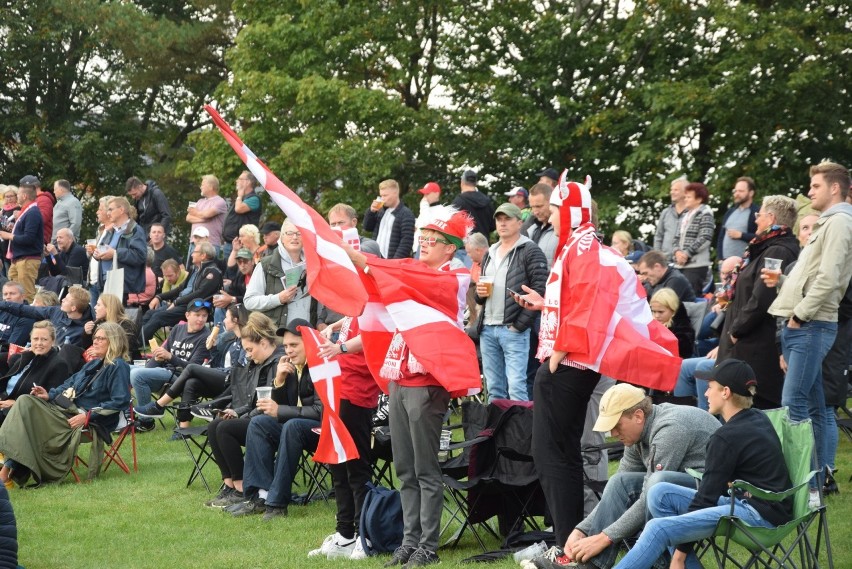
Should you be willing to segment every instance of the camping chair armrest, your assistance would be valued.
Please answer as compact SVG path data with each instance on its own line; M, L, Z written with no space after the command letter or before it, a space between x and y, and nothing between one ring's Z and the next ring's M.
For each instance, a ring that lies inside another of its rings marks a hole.
M694 478L699 481L703 479L703 473L692 468L687 468L686 467L685 472Z
M451 443L448 448L450 451L467 448L487 440L491 437L485 436L481 436L470 440L460 441L462 442Z
M809 482L818 471L811 471L806 480L797 485L782 492L774 492L763 489L743 480L735 480L730 486L731 490L743 490L755 497L763 500L775 502L782 500L797 493L801 488L809 483Z

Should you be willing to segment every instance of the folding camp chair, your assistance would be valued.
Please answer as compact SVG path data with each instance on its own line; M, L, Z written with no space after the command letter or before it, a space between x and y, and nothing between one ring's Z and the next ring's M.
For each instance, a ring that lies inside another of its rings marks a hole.
M125 474L130 474L130 468L119 452L126 438L130 436L131 442L133 471L138 472L138 461L136 445L136 426L132 402L128 409L124 411L125 423L113 438L113 435L99 425L94 424L84 427L81 442L88 442L92 445L88 461L77 454L70 473L77 483L83 481L74 468L82 465L88 469L86 479L91 480L107 470L111 464L116 464ZM96 409L92 409L93 413L105 415L117 412Z
M303 451L299 464L296 478L301 478L301 487L306 491L299 495L297 502L306 505L318 497L327 503L332 494L330 485L331 475L331 471L325 463L315 462L313 459L313 451L307 450Z
M211 489L204 475L203 470L204 466L213 458L212 450L209 446L207 434L208 425L186 427L182 428L176 425L175 431L183 442L193 464L192 470L185 487L189 487L197 478L200 478L207 491L211 493Z
M811 510L808 505L809 483L817 472L811 468L814 463L815 449L811 420L794 423L789 419L786 408L765 411L780 437L785 460L793 486L787 491L778 493L770 492L739 479L731 484L731 492L741 490L766 501L780 501L792 495L794 503L792 520L786 524L773 528L752 527L733 515L734 507L732 502L731 514L720 519L714 534L700 553L706 555L706 551L712 551L718 566L724 568L729 563L739 568L762 567L767 569L778 567L793 569L819 567L819 552L824 538L828 568L833 568L825 504ZM731 543L736 543L745 548L749 557L746 562L739 561L731 552ZM808 532L815 524L816 534L813 540Z
M395 488L392 469L393 459L389 426L375 426L372 431L372 445L370 453L370 460L373 473L373 483L377 486L383 485L391 489Z
M534 516L544 516L545 502L531 455L532 421L532 407L530 403L501 400L495 400L486 407L474 402L464 402L462 411L471 417L485 408L485 426L469 444L469 462L465 479L444 473L443 479L448 499L454 507L450 512L450 521L461 521L461 526L444 545L457 545L466 530L470 529L482 549L486 549L480 529L494 536L506 535L524 525L536 530L541 529ZM489 526L488 521L497 515L498 529ZM442 530L442 534L449 528L449 522ZM450 445L452 451L457 445ZM466 428L467 434L473 432Z

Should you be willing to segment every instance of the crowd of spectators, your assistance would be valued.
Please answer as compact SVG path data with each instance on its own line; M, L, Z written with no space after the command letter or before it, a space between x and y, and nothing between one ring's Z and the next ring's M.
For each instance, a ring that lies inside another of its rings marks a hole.
M126 183L126 196L103 196L98 202L97 228L82 228L82 208L68 180L55 180L51 191L34 176L25 176L17 186L2 186L3 208L0 212L3 300L0 302L0 422L21 407L21 414L56 412L43 403L54 400L61 383L94 385L115 407L123 404L132 385L142 431L151 430L167 406L179 399L178 422L185 427L194 416L211 419L208 434L225 486L208 505L237 515L264 513L267 520L287 514L290 488L302 450L314 451L323 404L313 392L300 326L324 330L322 352L346 362L344 378L370 378L356 322L331 311L310 293L301 230L291 220L263 222L263 197L256 178L246 170L235 180L235 193L222 192L217 176L203 176L197 201L190 201L182 218L190 225L190 244L185 252L169 245L174 206L155 182L132 177ZM811 419L814 425L820 485L835 492L834 457L837 442L834 408L845 402L852 335L852 197L845 167L828 162L812 167L806 200L765 193L751 177L739 177L730 193L731 204L717 217L705 184L680 177L671 180L669 204L659 213L651 247L622 229L613 230L607 250L627 262L644 288L650 314L678 338L678 356L684 359L672 392L652 392L654 405L671 402L697 407L695 413L722 408L706 396L720 365L727 360L741 360L757 375L758 390L749 396L758 410L788 405L792 419ZM417 215L402 200L400 185L394 179L378 183L378 195L363 213L363 229L372 239L363 237L347 252L362 270L374 257L411 263L412 256L431 271L470 271L471 287L464 291L465 330L475 343L487 399L531 400L540 358L541 311L518 300L525 294L542 299L560 253L559 173L546 167L528 187L515 187L499 203L478 187L478 172L465 169L451 205L442 200L442 189L435 181L419 188L420 201ZM354 534L364 497L347 479L362 480L365 464L334 470L341 518L335 533L310 555L363 557ZM574 544L593 532L623 539L639 530L637 512L619 521L624 509L599 510L575 528L560 551L570 556ZM392 387L391 426L410 431L409 447L399 451L423 461L419 438L434 434L422 425L416 429L398 415L427 408L406 398L415 392ZM422 510L426 526L419 542L406 542L392 559L411 568L437 561L433 511ZM363 447L379 388L347 393L345 421ZM5 481L33 474L41 481L53 477L62 464L46 464L30 450L11 458L0 474ZM629 409L640 425L684 412L655 406L632 393ZM357 230L358 212L345 202L327 212L330 227L341 232ZM404 484L430 482L432 464L410 475L404 467L403 500L434 500L434 492L423 490L422 498ZM473 227L469 232L446 229L456 211ZM150 349L146 365L129 369L116 364L124 356L139 360ZM446 391L430 395L429 413L445 408ZM645 471L640 456L618 474ZM104 384L101 368L115 381L127 381L123 388ZM542 557L532 564L548 569L558 556ZM258 399L255 387L271 387L271 396ZM41 403L20 405L20 396L31 394Z

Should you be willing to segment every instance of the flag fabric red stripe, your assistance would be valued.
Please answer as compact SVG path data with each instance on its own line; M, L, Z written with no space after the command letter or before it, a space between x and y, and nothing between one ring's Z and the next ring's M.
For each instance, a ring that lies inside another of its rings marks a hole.
M300 230L304 248L308 287L311 295L335 312L349 316L356 316L360 314L367 300L367 293L360 284L355 267L340 245L341 237L333 231L322 216L303 201L268 169L242 141L218 113L208 105L205 109L228 143L268 193L271 198Z
M644 290L630 265L614 250L601 244L594 236L594 227L589 226L577 230L557 262L565 262L566 270L561 283L563 313L553 349L568 352L568 359L620 381L666 391L673 390L681 366L676 336L653 318Z
M308 367L314 386L315 392L320 398L323 404L322 426L318 445L313 457L314 461L330 464L338 464L360 457L355 443L339 415L342 374L340 366L335 358L321 358L318 354L321 341L318 331L310 327L300 326L299 329L302 334Z
M382 389L387 392L388 379L382 378L379 372L383 364L395 330L399 330L406 344L419 363L455 397L478 393L481 389L481 379L474 345L463 329L461 322L464 295L470 282L467 271L437 271L414 259L388 260L369 258L367 273L361 275L371 299L359 321L361 335L368 366Z

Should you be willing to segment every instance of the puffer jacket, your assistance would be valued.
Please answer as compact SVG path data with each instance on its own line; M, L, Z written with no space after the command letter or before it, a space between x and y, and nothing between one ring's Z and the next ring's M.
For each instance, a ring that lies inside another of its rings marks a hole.
M230 398L230 403L228 407L233 409L239 417L248 416L255 409L256 397L256 386L272 386L277 372L277 365L280 358L286 354L282 346L277 346L271 355L259 365L250 361L247 366L243 367L234 366L231 371L228 385L223 393L215 401L211 402L211 407L220 408L217 404L218 400Z
M546 283L549 273L547 260L541 249L533 242L522 236L520 242L515 245L509 254L505 287L523 294L522 284L526 285L543 296ZM531 326L538 313L521 307L507 294L505 298L503 324L512 326L519 331L524 331ZM500 244L492 246L482 259L482 275L486 271L491 259L492 249ZM481 332L483 327L485 310L481 310L477 324L477 331ZM475 295L476 304L484 305L488 299Z

